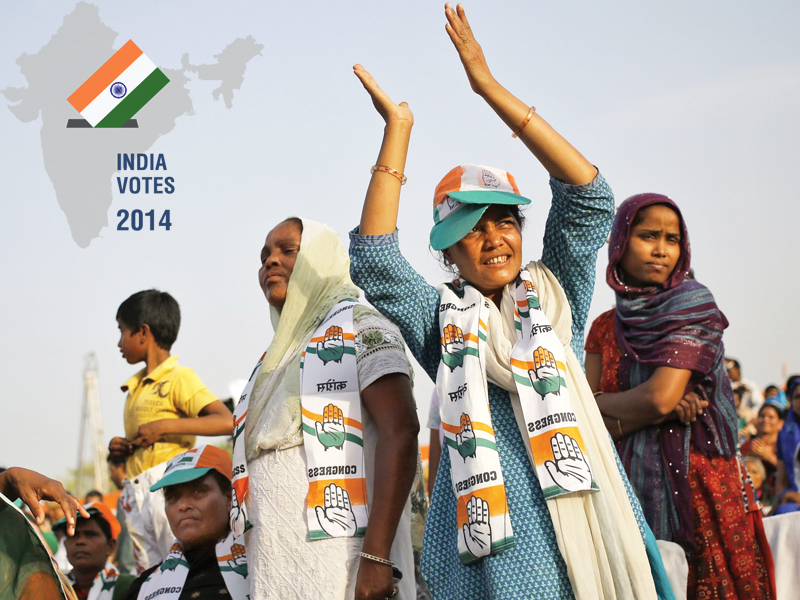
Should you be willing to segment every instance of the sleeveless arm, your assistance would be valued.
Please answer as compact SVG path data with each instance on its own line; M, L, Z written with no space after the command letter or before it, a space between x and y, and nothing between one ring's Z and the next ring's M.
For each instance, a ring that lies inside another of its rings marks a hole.
M550 183L553 194L552 204L545 229L542 262L554 273L565 292L569 302L573 317L572 334L572 347L579 359L583 356L584 331L594 289L597 254L608 236L614 217L614 194L599 172L593 181L584 185L569 185L551 177Z
M350 233L351 278L364 291L366 298L378 311L398 326L410 352L434 381L440 358L440 349L438 327L438 316L439 296L435 288L431 286L413 268L400 253L397 231L387 234L370 236L359 234L357 228Z

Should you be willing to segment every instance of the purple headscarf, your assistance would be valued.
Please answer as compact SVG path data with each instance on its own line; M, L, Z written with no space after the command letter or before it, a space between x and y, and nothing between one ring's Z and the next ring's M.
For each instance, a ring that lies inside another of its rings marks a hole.
M686 392L693 391L710 403L704 414L688 427L675 420L644 428L622 439L618 445L620 456L643 508L645 516L657 538L675 541L687 548L693 547L694 532L688 475L690 445L707 456L734 456L736 452L737 420L732 389L724 368L722 334L728 323L708 289L693 279L688 279L691 260L690 244L684 220L676 204L666 196L649 193L634 196L623 202L617 213L610 238L607 283L616 291L617 309L614 321L615 336L623 352L617 379L626 390L646 382L658 367L665 366L693 371ZM620 263L629 239L632 225L638 211L654 204L666 205L678 215L681 229L680 256L672 273L663 284L644 287L627 286Z

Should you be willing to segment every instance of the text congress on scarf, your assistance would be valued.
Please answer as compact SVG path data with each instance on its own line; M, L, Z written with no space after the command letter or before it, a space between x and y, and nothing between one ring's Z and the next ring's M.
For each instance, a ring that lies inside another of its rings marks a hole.
M576 422L577 420L574 413L570 412L563 412L559 413L555 413L527 424L527 428L530 433L540 430L551 425L570 422Z
M497 471L490 471L471 476L463 480L456 482L454 485L456 493L459 493L481 484L497 480Z
M313 479L315 477L341 475L357 475L357 469L356 465L334 465L336 466L331 466L312 468L308 469L308 475L309 479Z
M180 593L183 589L180 587L165 587L159 589L145 597L145 600L151 600L157 596L169 593Z

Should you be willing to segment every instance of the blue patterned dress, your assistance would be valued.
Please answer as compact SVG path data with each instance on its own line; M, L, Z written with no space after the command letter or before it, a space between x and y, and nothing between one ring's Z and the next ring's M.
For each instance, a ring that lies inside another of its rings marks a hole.
M469 565L460 563L457 546L456 500L449 476L436 478L424 534L422 570L435 599L574 599L565 563L559 551L548 508L530 462L514 416L508 392L490 383L488 387L493 426L504 478L515 543L512 548ZM555 274L565 291L573 314L572 347L578 357L583 355L584 329L594 288L597 253L608 235L614 216L613 192L600 174L593 181L583 186L571 186L551 178L553 199L545 230L542 262ZM411 352L430 377L435 381L441 354L438 318L439 294L411 266L400 253L397 233L377 236L362 236L355 231L351 233L351 277L376 308L399 327ZM618 462L639 525L644 536L644 522L639 505ZM442 452L439 473L450 473L449 452Z

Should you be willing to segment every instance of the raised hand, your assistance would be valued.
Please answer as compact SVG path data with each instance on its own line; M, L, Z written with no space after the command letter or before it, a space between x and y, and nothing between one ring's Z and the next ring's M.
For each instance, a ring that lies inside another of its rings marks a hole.
M323 411L323 423L315 422L316 435L321 444L327 449L331 447L335 447L341 449L345 440L345 429L343 415L343 411L333 404L327 404Z
M40 525L44 524L45 514L40 502L42 500L47 500L59 503L67 521L67 534L71 536L75 533L76 512L86 518L90 516L78 499L67 493L60 482L34 471L18 467L12 467L0 474L0 492L12 499L19 498L28 506L36 521Z
M387 124L391 122L403 122L409 126L413 126L413 115L406 102L395 104L383 90L378 85L370 73L366 71L362 65L356 64L354 67L354 72L370 96L375 107L378 112Z
M551 438L551 446L553 453L554 461L546 461L545 466L552 478L559 487L568 491L576 491L580 489L585 489L585 485L591 481L591 470L576 440L559 432Z
M355 516L352 510L348 492L338 485L332 483L325 488L324 495L324 506L315 506L315 512L320 525L329 536L344 536L351 537L355 535L357 528Z
M472 496L466 506L468 523L462 526L462 533L467 548L470 553L477 557L483 556L490 553L492 537L491 531L489 506L486 501L476 496Z
M543 400L547 393L559 394L561 383L561 376L554 355L548 350L542 347L535 349L533 356L534 360L534 369L530 369L528 373L533 387L537 393L541 395Z
M131 455L132 455L135 449L132 443L128 440L121 437L113 437L109 443L109 452L113 458L117 459L126 460Z
M324 365L332 361L340 363L344 353L345 346L343 336L343 331L341 327L334 325L327 329L324 338L323 342L317 342L317 353Z
M472 90L481 95L486 87L494 82L483 52L481 46L475 39L474 33L469 24L462 4L458 4L455 11L448 2L445 6L445 15L447 19L446 30L458 54L470 83Z
M466 462L466 457L475 457L477 442L472 426L471 419L466 413L462 413L460 421L461 430L459 434L456 434L456 440L457 448L459 453Z
M444 329L443 347L444 351L442 355L443 362L453 371L458 367L463 365L465 350L465 344L462 330L458 327L452 324L448 324Z

